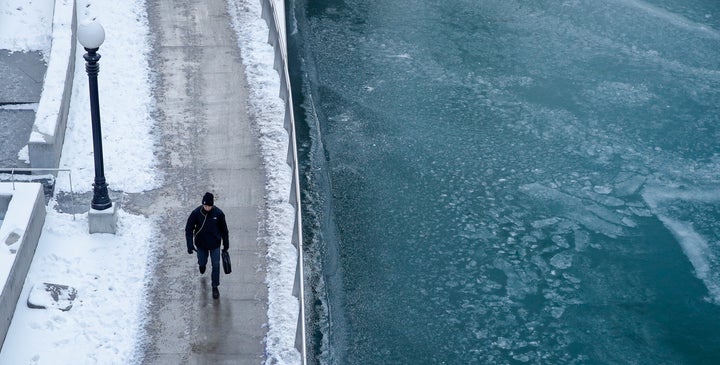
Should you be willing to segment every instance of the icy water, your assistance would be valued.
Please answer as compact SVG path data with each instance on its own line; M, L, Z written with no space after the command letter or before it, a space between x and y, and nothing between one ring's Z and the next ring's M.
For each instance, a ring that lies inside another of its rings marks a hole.
M591 0L561 1L538 0L289 0L288 27L303 159L304 219L308 255L312 362L327 364L720 364L720 2L712 0Z

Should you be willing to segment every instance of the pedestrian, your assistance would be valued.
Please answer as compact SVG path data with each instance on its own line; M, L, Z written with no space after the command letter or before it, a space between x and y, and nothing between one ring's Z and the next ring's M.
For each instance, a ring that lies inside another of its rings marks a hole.
M227 251L229 247L228 230L225 216L222 210L214 205L214 195L208 192L202 197L202 205L193 210L188 218L185 229L188 253L191 254L196 250L200 274L203 274L206 270L206 266L209 256L211 261L212 269L211 277L212 285L212 295L214 299L219 299L220 253L220 248L222 244L222 251Z

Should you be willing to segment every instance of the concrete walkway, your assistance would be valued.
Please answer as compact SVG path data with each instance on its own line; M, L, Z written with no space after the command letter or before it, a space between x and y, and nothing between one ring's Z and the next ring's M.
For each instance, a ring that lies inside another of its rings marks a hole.
M224 0L191 1L187 0L159 0L147 3L151 30L156 37L150 59L157 78L155 92L157 98L161 161L165 184L159 191L146 194L147 201L133 200L127 208L158 217L162 235L157 264L151 285L149 322L147 328L151 338L145 349L143 364L259 364L263 362L267 317L267 288L265 282L265 245L257 239L260 220L263 214L264 175L256 139L246 109L247 90L241 58ZM191 210L199 205L206 190L216 194L216 205L225 211L230 231L230 254L233 260L233 273L227 276L221 272L220 300L212 300L209 271L199 275L195 256L187 254L184 235L184 225Z

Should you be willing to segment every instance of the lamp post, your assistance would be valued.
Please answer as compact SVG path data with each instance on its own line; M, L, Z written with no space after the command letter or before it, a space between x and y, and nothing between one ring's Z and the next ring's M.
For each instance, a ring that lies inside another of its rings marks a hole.
M89 80L90 101L95 173L92 203L90 208L101 211L105 210L113 206L109 196L104 171L101 125L100 116L98 90L98 79L99 67L98 62L101 56L97 52L105 37L105 33L103 28L99 23L94 22L84 23L79 26L77 36L78 40L87 52L83 57L86 61L86 70Z

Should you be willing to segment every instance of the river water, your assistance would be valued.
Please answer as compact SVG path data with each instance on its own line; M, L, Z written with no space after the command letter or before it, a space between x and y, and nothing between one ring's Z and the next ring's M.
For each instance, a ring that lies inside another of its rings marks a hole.
M720 364L720 2L708 0L381 0L290 0L287 7L290 51L303 166L302 181L309 289L311 362L329 364Z

